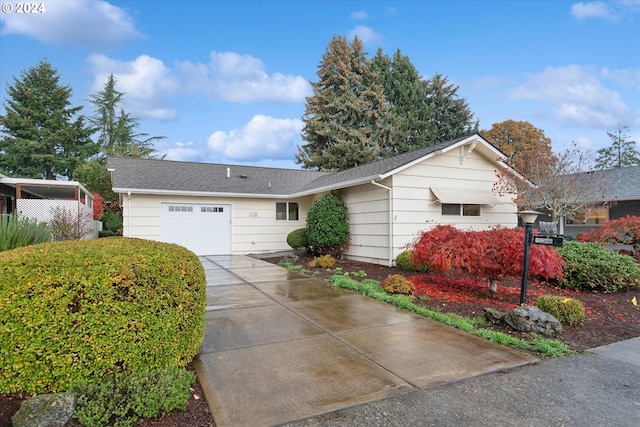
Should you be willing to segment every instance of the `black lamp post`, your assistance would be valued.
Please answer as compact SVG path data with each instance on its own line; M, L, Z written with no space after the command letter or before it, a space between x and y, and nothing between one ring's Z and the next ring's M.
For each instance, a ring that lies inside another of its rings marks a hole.
M526 210L518 213L518 215L522 218L525 228L524 249L523 260L521 284L520 305L526 304L526 295L528 275L529 257L533 234L532 227L538 216L543 213L532 210Z

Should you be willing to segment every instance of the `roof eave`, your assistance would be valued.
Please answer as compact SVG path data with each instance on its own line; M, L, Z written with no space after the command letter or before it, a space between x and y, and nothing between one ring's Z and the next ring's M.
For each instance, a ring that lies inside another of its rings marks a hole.
M135 194L161 195L182 196L211 197L251 198L280 199L287 199L292 197L291 195L281 194L268 194L246 193L216 192L191 191L171 190L146 189L134 188L126 188L114 187L113 191L118 194L126 195L130 193Z

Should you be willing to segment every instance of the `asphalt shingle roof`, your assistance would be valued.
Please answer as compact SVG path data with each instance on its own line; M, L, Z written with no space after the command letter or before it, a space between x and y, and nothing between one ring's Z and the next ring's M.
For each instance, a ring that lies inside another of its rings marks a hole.
M602 171L595 171L589 173L602 175L602 179L606 180L611 184L606 186L606 192L602 196L603 200L640 200L640 166L632 166L630 167L618 168Z
M370 163L347 170L333 173L302 170L269 168L249 166L184 162L150 159L109 157L107 167L115 170L113 177L113 188L120 190L139 189L160 191L222 193L256 195L277 195L308 194L320 189L337 188L343 184L355 183L377 178L421 158L455 144L470 137L466 136ZM227 178L227 168L230 168L231 177Z
M138 189L162 191L220 193L266 195L287 195L292 193L301 186L327 173L302 170L270 168L249 166L216 164L119 157L109 157L107 167L115 170L113 177L113 189ZM230 168L230 177L227 179L227 168Z

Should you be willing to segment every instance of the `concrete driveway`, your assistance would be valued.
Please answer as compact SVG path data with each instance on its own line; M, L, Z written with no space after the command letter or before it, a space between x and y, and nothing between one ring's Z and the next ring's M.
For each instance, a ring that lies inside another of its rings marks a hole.
M217 426L272 426L294 421L467 378L536 362L534 357L490 342L347 290L334 288L327 283L251 257L250 256L200 256L207 275L207 304L205 336L196 365L199 378Z

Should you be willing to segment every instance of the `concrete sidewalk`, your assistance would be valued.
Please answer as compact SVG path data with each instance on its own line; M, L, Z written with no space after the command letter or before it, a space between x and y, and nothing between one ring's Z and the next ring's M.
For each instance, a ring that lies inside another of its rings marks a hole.
M419 397L418 392L434 390L439 393L443 386L489 373L508 372L513 368L534 363L538 360L527 354L515 351L349 291L334 288L322 280L310 278L263 261L244 256L200 256L207 275L207 306L205 336L196 365L199 378L217 426L269 426L295 422L289 425L418 425L413 423L396 424L396 419L376 418L370 422L357 424L362 415L357 408L376 408L389 402L404 406L404 400ZM465 401L473 396L460 396ZM420 408L433 411L438 408Z
M391 398L368 403L286 424L287 427L332 426L368 427L373 426L396 426L409 427L424 426L479 427L483 426L520 427L582 427L586 426L625 427L640 427L640 337L594 350L590 352L557 359L546 360L505 372L497 372Z

